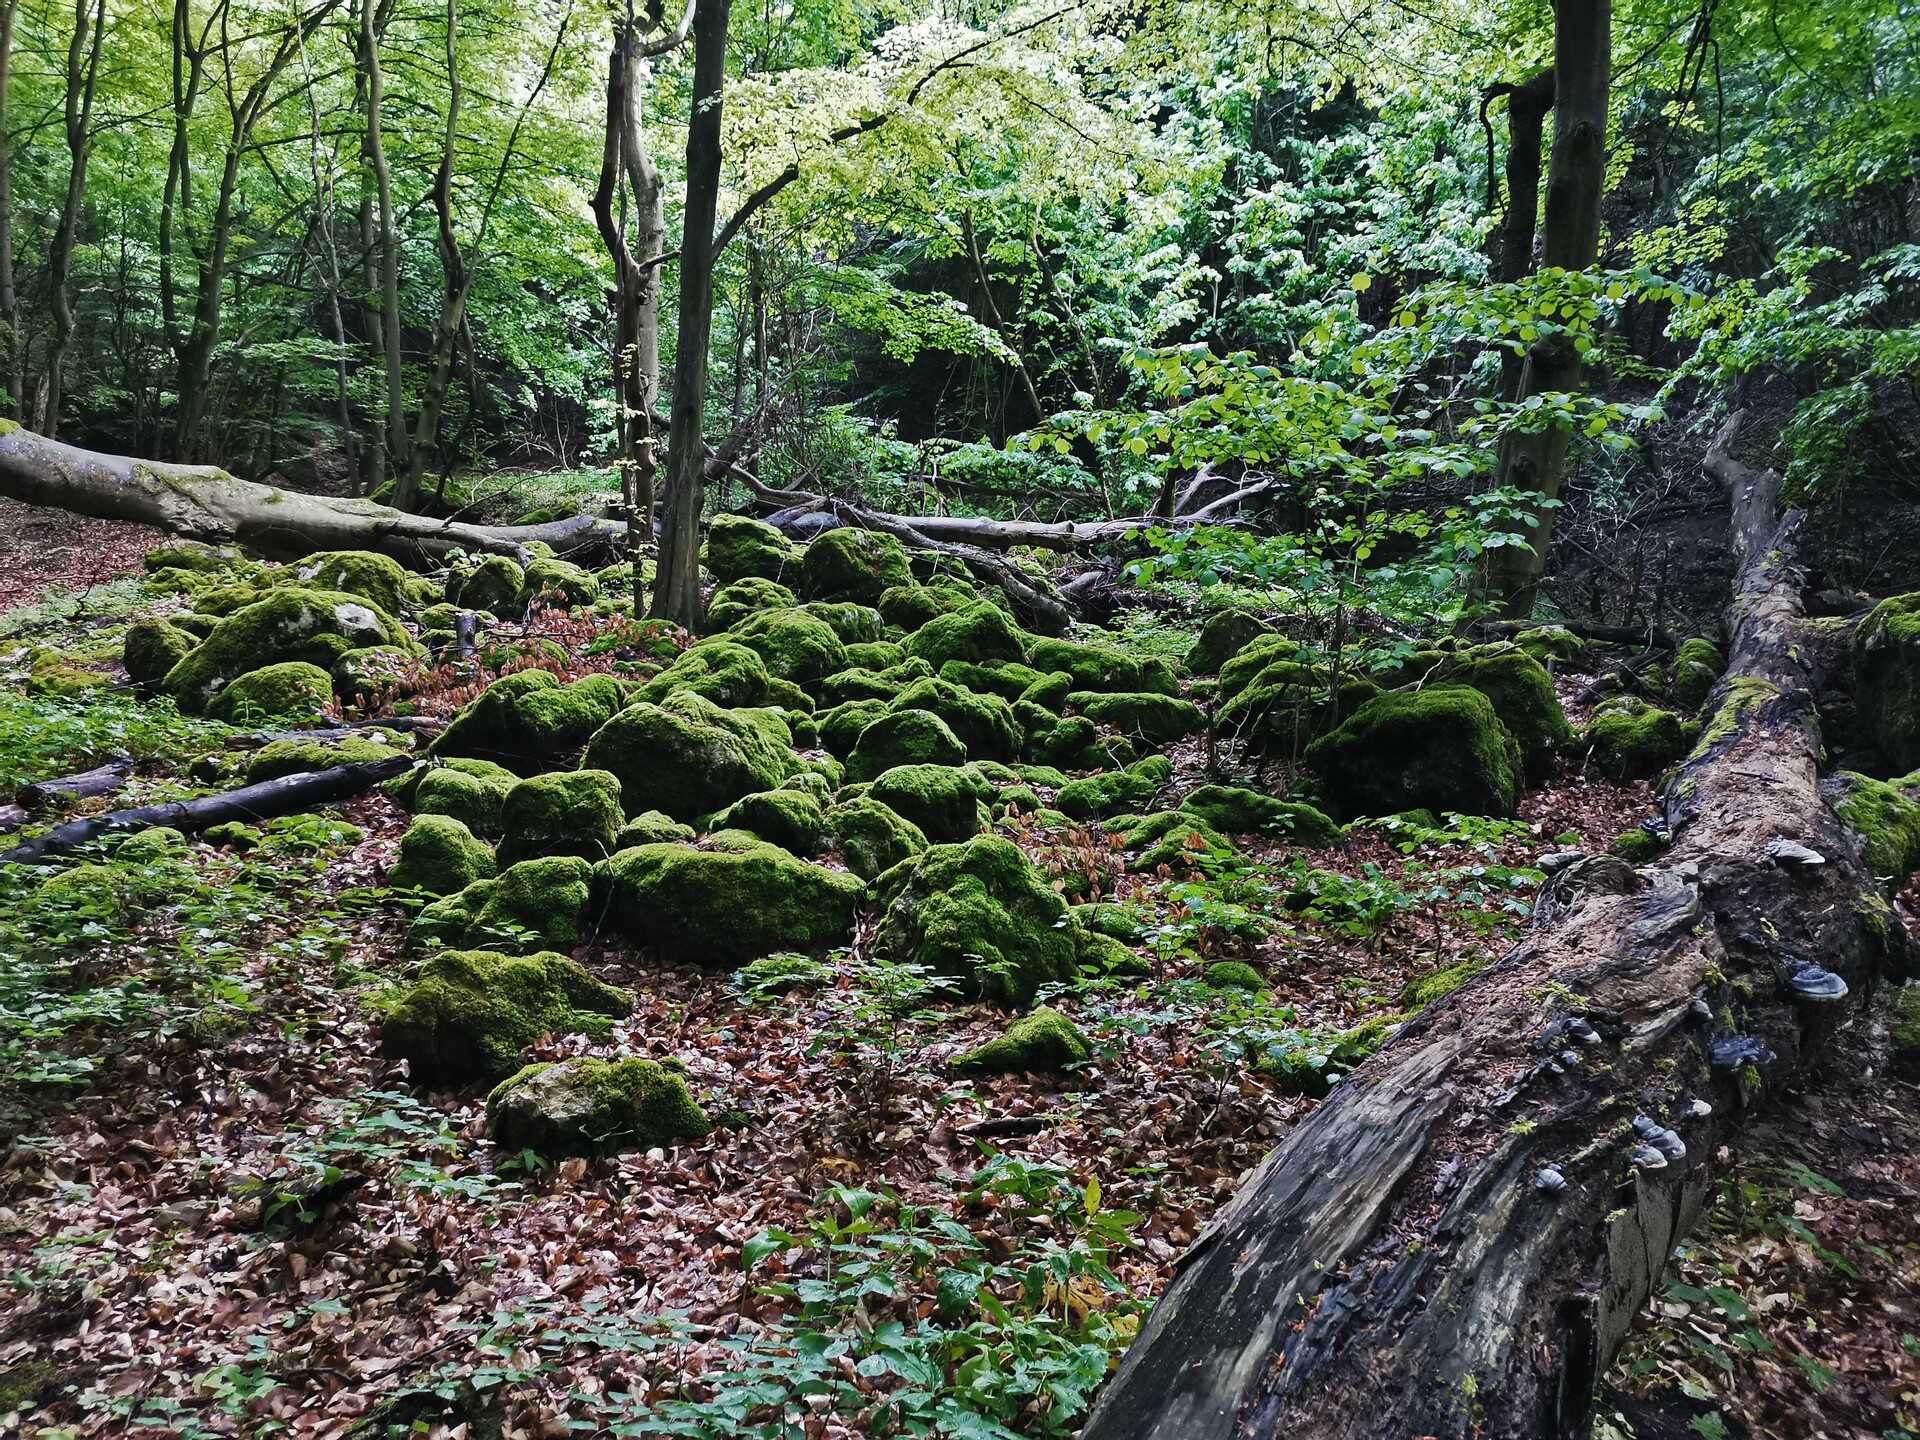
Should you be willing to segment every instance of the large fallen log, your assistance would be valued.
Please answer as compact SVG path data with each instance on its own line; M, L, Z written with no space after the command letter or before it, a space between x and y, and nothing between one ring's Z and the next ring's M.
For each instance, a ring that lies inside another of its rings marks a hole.
M1730 488L1740 566L1730 611L1731 659L1698 747L1662 793L1671 844L1656 864L1638 870L1613 857L1586 858L1555 874L1539 898L1530 935L1482 976L1420 1014L1349 1078L1260 1166L1188 1253L1089 1420L1084 1440L1232 1437L1537 1440L1585 1435L1594 1387L1714 1185L1722 1153L1748 1110L1800 1076L1882 971L1906 960L1906 939L1819 785L1820 737L1795 557L1802 515L1775 516L1779 478L1731 460L1731 421L1707 464Z
M0 865L32 863L52 855L64 853L113 833L126 833L153 826L169 826L189 835L228 821L252 823L351 798L403 772L417 762L406 756L389 759L344 764L323 770L296 773L216 795L127 809L59 824L44 835L0 853Z

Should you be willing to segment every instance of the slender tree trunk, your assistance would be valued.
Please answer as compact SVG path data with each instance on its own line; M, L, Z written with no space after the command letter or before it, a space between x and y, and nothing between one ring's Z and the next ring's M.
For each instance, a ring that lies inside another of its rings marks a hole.
M458 18L456 0L445 0L445 57L448 69L449 97L442 153L431 196L437 220L437 245L443 276L441 308L433 330L426 383L415 422L410 463L404 480L396 482L394 502L399 509L414 508L427 461L435 452L471 279L454 226L452 179L462 96L457 47Z
M385 443L370 447L374 458L370 479L370 488L378 489L390 464L399 489L410 486L411 460L405 414L402 362L402 334L399 307L398 258L389 167L385 154L383 133L384 75L379 49L389 11L374 0L360 0L359 61L365 92L366 118L363 152L375 185L379 286L377 343L383 357ZM412 496L399 497L401 509L411 508Z
M92 146L91 124L105 24L105 0L75 0L73 29L67 53L64 125L69 158L68 184L49 252L48 285L54 326L44 365L44 415L40 424L49 438L57 435L61 406L65 358L76 326L70 289L70 271L85 194L88 163Z
M175 235L177 215L190 217L192 202L192 161L189 129L203 81L207 42L212 26L225 16L226 0L215 7L196 40L192 31L190 0L175 0L171 26L172 136L158 225L158 277L165 343L174 354L179 355L186 344L180 332L175 277Z
M994 296L970 212L963 211L961 217L963 235L981 290L990 321L1011 355L1012 364L1033 411L1033 423L1037 424L1045 418L1045 413L1026 364L1008 334L1004 319Z
M680 306L668 454L668 469L652 615L698 630L703 612L699 578L700 522L704 496L704 412L712 312L712 286L722 137L721 114L731 0L701 0L694 22L695 59L686 155L687 190L680 263Z
M0 354L6 369L5 391L11 417L22 418L24 400L23 363L18 334L19 317L18 296L13 250L12 199L12 141L9 129L8 97L10 92L14 26L19 0L5 0L0 5L0 331Z
M1538 218L1541 147L1545 116L1554 103L1554 71L1546 68L1518 85L1504 87L1508 100L1509 146L1506 161L1507 205L1500 233L1500 250L1495 269L1495 281L1505 283L1517 282L1531 270ZM1524 361L1522 354L1508 349L1502 356L1501 396L1508 401L1517 400Z
M1570 272L1589 269L1597 261L1610 80L1611 0L1561 0L1555 15L1554 131L1545 209L1543 264ZM1557 501L1564 483L1571 436L1565 426L1551 425L1538 431L1509 433L1501 445L1496 483ZM1523 618L1533 611L1552 536L1552 510L1540 509L1526 532L1528 544L1489 551L1488 586L1508 618ZM1566 336L1555 334L1538 340L1527 353L1519 383L1519 398L1575 390L1582 380L1582 360Z

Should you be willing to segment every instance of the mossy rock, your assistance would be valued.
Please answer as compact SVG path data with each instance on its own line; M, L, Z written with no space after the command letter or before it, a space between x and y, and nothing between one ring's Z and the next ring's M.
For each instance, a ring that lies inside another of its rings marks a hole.
M1725 660L1717 647L1704 637L1693 637L1681 642L1669 667L1668 688L1674 703L1684 710L1697 711L1704 703L1725 669Z
M1617 697L1602 704L1580 737L1592 770L1615 781L1654 777L1685 758L1693 742L1694 728L1679 715L1632 697Z
M412 1079L429 1086L459 1086L497 1081L518 1071L521 1051L544 1035L578 1033L601 1039L611 1032L614 1020L632 1011L632 995L598 980L571 959L552 951L517 957L487 951L449 951L434 956L382 1018L380 1043L383 1054L408 1061Z
M823 532L806 547L799 564L799 589L807 598L849 601L875 607L887 590L913 581L905 547L893 536L855 526L842 526Z
M697 838L698 832L692 825L680 823L659 810L647 810L626 821L618 833L614 847L616 851L649 844L674 843L690 843Z
M890 673L860 668L849 668L827 678L819 687L822 703L832 707L859 700L876 700L889 703L920 676L903 673L903 667L895 667Z
M1213 989L1260 993L1268 988L1265 977L1251 965L1241 961L1223 960L1210 964L1203 973L1203 982Z
M123 641L122 661L132 682L143 688L157 687L169 672L199 643L199 636L181 626L166 619L146 618L130 624Z
M881 614L871 606L841 601L811 601L799 607L802 613L817 619L828 625L845 645L882 643L885 629Z
M612 852L624 821L621 780L607 770L589 769L553 772L519 781L504 796L500 817L503 836L497 855L502 866L547 855L574 855L595 861Z
M486 1106L487 1133L494 1142L509 1151L529 1150L551 1159L652 1149L710 1134L712 1126L691 1093L682 1074L647 1058L632 1057L616 1061L585 1058L528 1065L490 1091Z
M409 933L409 942L419 947L433 943L454 946L483 944L497 950L521 952L548 949L570 950L580 939L580 922L591 892L592 866L578 856L559 856L523 861L503 869L495 878L479 880L421 910Z
M376 646L350 650L341 655L332 668L333 691L343 698L369 700L406 694L417 690L424 671L421 656L412 650L394 646Z
M890 588L882 594L877 602L878 610L886 624L907 632L915 631L938 617L980 602L978 595L965 587L948 584L933 586L911 583Z
M1118 828L1122 846L1129 854L1128 869L1135 873L1156 873L1163 865L1173 869L1195 866L1206 860L1230 860L1239 856L1235 846L1203 819L1185 810L1166 810L1133 819Z
M330 673L333 664L348 651L373 646L412 647L405 630L391 616L358 596L287 586L228 614L206 639L185 656L166 675L161 688L186 711L201 713L230 682L250 671L285 662L305 662Z
M501 814L506 794L520 780L512 771L488 761L455 757L401 778L403 786L396 796L418 814L444 815L460 821L475 834L493 840L501 835Z
M1144 959L1133 951L1126 942L1102 931L1079 928L1075 937L1077 962L1083 971L1099 977L1138 977L1150 974L1150 968ZM1088 907L1075 905L1075 911Z
M1281 1092L1323 1098L1337 1082L1388 1043L1408 1017L1396 1012L1378 1014L1356 1026L1332 1036L1323 1047L1292 1050L1262 1060L1257 1067L1275 1080Z
M1440 683L1464 685L1486 696L1498 718L1520 746L1526 777L1537 783L1549 775L1556 754L1572 740L1572 731L1556 694L1552 679L1543 666L1516 646L1498 646L1470 652L1441 666L1435 677Z
M1513 636L1513 643L1543 666L1551 662L1572 663L1584 660L1588 644L1563 626L1540 626L1523 631Z
M1205 718L1197 705L1178 697L1148 692L1072 692L1067 698L1068 705L1098 724L1111 727L1127 735L1156 744L1168 743L1205 729Z
M1890 1059L1894 1072L1910 1079L1920 1078L1920 985L1908 984L1895 991L1889 1033Z
M468 567L455 571L449 579L447 599L462 608L485 612L503 619L522 615L526 610L528 594L526 573L515 559L501 555L488 555Z
M212 615L189 612L172 616L168 622L187 632L198 640L203 640L212 634L220 622L220 617Z
M990 665L955 660L947 662L940 667L939 678L943 681L985 695L992 695L1010 703L1021 698L1039 682L1048 678L1029 666L1016 662L1000 662Z
M750 577L779 581L794 565L795 551L790 541L776 528L760 520L736 514L715 515L710 525L702 556L705 567L719 584L728 585Z
M782 952L757 959L740 968L734 975L734 984L739 991L751 997L824 989L833 982L835 971L831 964L797 952Z
M598 730L628 704L627 691L615 677L593 674L564 685L546 670L528 669L498 678L475 700L462 709L432 748L434 756L487 759L527 774L568 767L572 759Z
M1038 708L1057 715L1063 711L1073 691L1072 677L1063 672L1055 672L1041 676L1025 689L1017 699L1017 703Z
M710 966L735 966L776 951L821 949L851 940L854 908L864 889L855 877L806 862L778 847L748 836L739 849L696 849L683 845L648 845L618 852L606 862L609 920L666 958Z
M372 739L348 738L332 742L288 738L271 742L252 753L248 760L245 775L248 784L256 784L294 774L324 770L335 766L403 758L406 752Z
M792 589L772 579L748 576L721 585L713 594L707 612L707 626L710 631L728 631L761 611L795 608L799 599Z
M927 967L930 972L953 982L962 994L1025 1010L1042 986L1071 980L1079 964L1075 935L1064 901L1014 844L1000 837L981 835L960 844L940 844L880 875L871 888L885 909L873 941L877 954Z
M166 826L149 826L136 831L122 839L113 849L113 857L116 864L148 865L183 857L187 847L186 835L177 828Z
M1254 641L1274 632L1274 627L1255 613L1238 609L1216 612L1203 623L1186 658L1187 668L1196 675L1213 675Z
M1024 716L1034 719L1022 748L1022 758L1045 765L1080 770L1132 764L1137 757L1133 745L1124 738L1105 736L1094 722L1082 716L1055 717L1041 710L1036 717L1031 713L1038 708L1022 700L1014 707L1017 719Z
M1642 826L1633 826L1621 832L1610 844L1608 853L1636 865L1650 864L1666 849L1667 842L1660 836Z
M1518 803L1523 766L1520 748L1483 694L1465 687L1443 686L1411 692L1390 692L1371 699L1341 725L1309 746L1305 756L1333 805L1347 815L1377 815L1418 808L1482 815L1512 816Z
M863 728L847 757L847 779L856 782L871 780L887 770L904 765L957 766L967 761L967 749L946 722L929 712L920 709L890 710Z
M1838 816L1860 836L1866 868L1893 893L1903 888L1907 877L1920 867L1920 806L1894 785L1854 772L1842 771L1822 784Z
M600 586L592 573L573 563L553 558L538 558L529 562L524 571L525 588L529 603L567 609L591 607L600 600Z
M334 683L329 671L298 660L265 666L238 676L223 688L208 710L214 718L235 724L259 724L271 721L305 721L320 718L334 697Z
M790 748L791 732L777 713L767 709L723 709L701 695L683 690L674 692L659 704L641 703L626 709L603 726L588 745L583 765L612 772L620 780L624 806L629 814L655 808L678 820L689 821L712 813L747 795L776 788L800 767Z
M1178 679L1168 662L1157 657L1139 658L1109 647L1061 638L1034 637L1026 661L1041 673L1064 672L1072 678L1074 690L1108 693L1146 692L1176 697L1179 691Z
M436 896L454 895L476 881L492 879L498 871L494 853L461 822L445 815L418 815L400 841L396 863L388 878L393 889L416 890Z
M724 708L767 704L775 688L773 675L759 652L731 638L715 638L704 640L678 655L671 664L647 681L639 690L639 699L658 704L677 691L691 691Z
M903 646L893 641L882 640L869 642L850 642L846 648L847 665L849 669L863 669L876 672L884 672L903 663L908 658Z
M294 563L281 573L285 582L311 589L355 595L370 602L389 615L398 615L408 608L410 573L391 557L368 551L347 550L316 552Z
M1165 756L1153 755L1145 757L1122 770L1094 775L1070 782L1059 789L1055 799L1056 808L1078 819L1092 819L1147 805L1172 780L1173 766Z
M932 619L913 632L903 643L908 655L926 661L936 672L951 660L982 664L994 662L1026 662L1029 638L1017 628L1005 612L990 604L979 602Z
M1853 691L1861 726L1892 771L1904 772L1920 766L1920 591L1889 598L1878 604L1855 630L1852 641Z
M151 573L174 569L205 574L222 574L250 568L250 564L238 549L231 547L218 547L202 542L187 540L174 540L147 552L142 557L143 568Z
M850 755L866 727L889 713L888 700L868 698L848 701L834 706L817 717L818 744L835 756L842 757Z
M1260 748L1292 754L1331 731L1382 692L1370 677L1345 673L1337 679L1327 669L1293 658L1271 658L1243 672L1241 667L1271 651L1265 639L1253 643L1222 670L1216 694L1215 714L1219 727L1244 734ZM1293 650L1292 643L1274 635L1275 649Z
M810 684L846 668L845 645L833 628L821 619L799 608L758 611L730 632L736 641L759 654L771 676L803 685Z
M872 783L866 797L890 808L920 830L931 841L938 843L960 841L984 829L985 817L980 805L980 783L963 769L936 764L902 765L883 771Z
M836 805L825 813L825 825L850 872L868 882L897 864L924 852L930 842L918 826L884 803L866 794Z
M1088 932L1100 934L1130 945L1141 942L1147 935L1148 923L1139 910L1131 906L1109 901L1083 903L1071 907L1074 922Z
M960 1073L1056 1073L1091 1060L1092 1047L1076 1024L1058 1010L1043 1006L1011 1022L1000 1035L980 1046L954 1057L952 1067Z
M1411 1014L1423 1009L1457 990L1483 971L1491 962L1487 956L1473 956L1411 982L1403 989L1398 1006L1403 1013Z
M1249 789L1220 785L1207 785L1194 790L1181 801L1179 808L1199 816L1220 831L1237 834L1268 833L1284 835L1303 846L1319 849L1339 842L1339 826L1322 811L1308 803L1282 800Z
M1039 764L1017 763L1010 767L1017 779L1034 786L1057 791L1069 783L1070 776L1055 767Z
M825 835L825 816L820 798L809 792L782 788L746 796L712 818L707 827L712 830L741 829L801 857L816 856L823 847Z
M1018 754L1022 737L1009 704L998 696L978 693L937 678L923 678L910 683L891 701L890 710L896 712L916 710L932 714L944 721L972 759L1010 760Z
M114 677L101 671L77 664L69 657L49 649L36 655L30 667L26 687L29 693L52 698L71 698L113 688L115 684Z
M202 839L208 844L242 853L258 847L264 837L258 828L236 821L227 821L208 827L202 834Z

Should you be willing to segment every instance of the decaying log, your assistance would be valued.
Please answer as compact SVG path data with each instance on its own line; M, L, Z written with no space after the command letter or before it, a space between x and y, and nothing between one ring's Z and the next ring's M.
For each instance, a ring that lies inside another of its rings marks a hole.
M1618 626L1572 620L1562 620L1553 622L1500 620L1484 620L1476 623L1471 629L1476 633L1498 638L1508 638L1539 628L1561 628L1582 640L1670 651L1675 650L1679 642L1671 633L1657 626Z
M30 783L20 788L16 796L16 803L30 811L38 810L57 800L77 800L111 793L125 785L132 771L133 761L123 755L87 771L64 777Z
M353 798L418 763L406 756L385 760L349 763L322 770L297 773L217 795L133 808L61 824L40 837L0 853L0 865L29 863L71 850L112 833L127 832L154 826L168 826L190 834L227 821L251 823Z
M1728 428L1707 464L1729 486L1741 562L1730 612L1730 661L1699 745L1662 794L1671 846L1648 868L1596 856L1557 871L1541 893L1528 937L1480 977L1419 1014L1329 1096L1255 1172L1189 1252L1084 1429L1085 1440L1251 1436L1543 1440L1584 1435L1594 1388L1680 1239L1711 1194L1720 1154L1750 1109L1808 1070L1826 1039L1908 945L1847 829L1820 796L1820 747L1795 557L1803 516L1774 517L1779 477L1732 462Z

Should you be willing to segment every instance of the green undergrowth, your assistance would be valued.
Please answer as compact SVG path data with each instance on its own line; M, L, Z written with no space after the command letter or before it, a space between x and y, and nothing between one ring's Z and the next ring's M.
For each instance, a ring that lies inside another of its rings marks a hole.
M109 692L70 697L37 696L8 689L0 690L0 794L10 793L25 784L87 769L120 754L139 762L168 761L184 766L190 758L219 747L233 731L227 725L182 715L166 700L143 701L130 694Z

